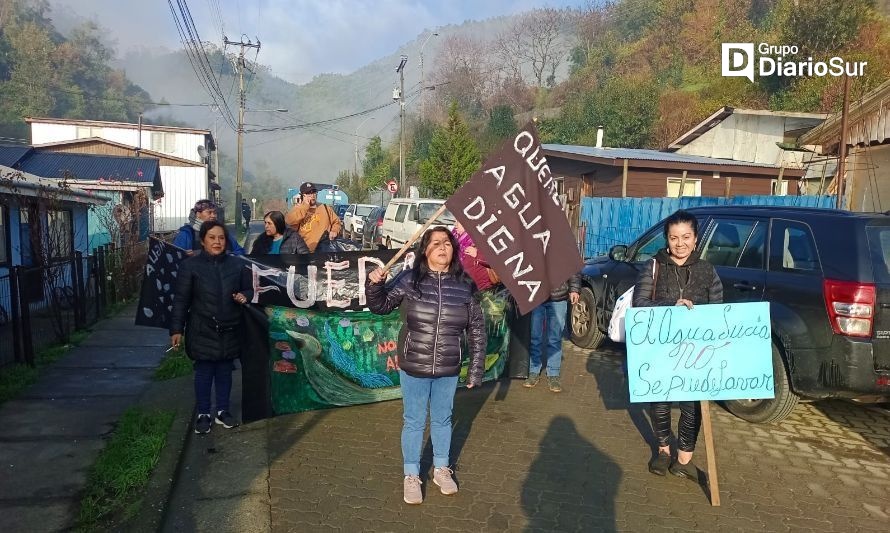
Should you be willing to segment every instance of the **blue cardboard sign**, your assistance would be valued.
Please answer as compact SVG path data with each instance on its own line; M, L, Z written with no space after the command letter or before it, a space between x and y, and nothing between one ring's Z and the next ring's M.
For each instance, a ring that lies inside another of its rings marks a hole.
M774 398L774 393L769 302L697 305L691 310L681 306L630 308L625 317L630 402L651 402Z

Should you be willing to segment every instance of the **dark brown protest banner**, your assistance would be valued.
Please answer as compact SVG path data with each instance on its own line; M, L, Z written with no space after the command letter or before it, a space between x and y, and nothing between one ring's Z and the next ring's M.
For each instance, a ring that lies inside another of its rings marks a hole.
M576 243L558 197L556 179L552 174L542 150L534 123L530 122L514 137L508 140L485 160L480 170L446 202L449 209L461 223L514 297L521 313L525 314L549 298L550 291L581 270L583 265Z

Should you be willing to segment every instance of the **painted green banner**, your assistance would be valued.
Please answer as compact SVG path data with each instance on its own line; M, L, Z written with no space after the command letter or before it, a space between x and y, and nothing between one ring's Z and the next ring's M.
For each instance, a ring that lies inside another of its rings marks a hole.
M322 408L375 402L400 398L398 348L397 341L402 322L399 311L383 316L364 311L321 311L289 307L267 306L265 310L268 322L271 374L271 398L273 411L277 414L292 413ZM486 291L478 294L486 321L488 338L484 380L497 379L504 370L508 353L509 333L506 320L507 297L505 292ZM465 385L468 361L464 361L459 382Z

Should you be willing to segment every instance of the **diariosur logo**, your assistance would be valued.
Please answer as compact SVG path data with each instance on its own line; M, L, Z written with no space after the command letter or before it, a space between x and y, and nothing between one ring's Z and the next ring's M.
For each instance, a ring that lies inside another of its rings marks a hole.
M831 57L827 61L815 60L811 57L800 60L796 58L800 49L794 45L771 45L767 43L759 43L756 48L758 55L755 59L755 43L722 43L722 52L721 57L722 77L745 77L754 83L755 73L760 76L810 77L839 76L846 74L850 76L863 76L867 61L850 62L838 56Z

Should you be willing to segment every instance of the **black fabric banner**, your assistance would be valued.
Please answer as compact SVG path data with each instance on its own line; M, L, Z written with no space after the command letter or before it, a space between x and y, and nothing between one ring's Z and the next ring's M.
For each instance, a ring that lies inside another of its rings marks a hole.
M557 178L552 174L542 150L534 122L529 122L515 137L506 141L501 148L488 156L480 169L445 204L462 224L515 299L521 313L525 314L549 298L551 291L583 268L582 260L557 192Z
M231 256L231 259L241 261L251 281L254 292L253 304L292 307L321 311L332 310L360 310L366 308L365 283L368 274L378 267L384 266L395 254L396 250L319 252L311 254L291 255ZM179 261L186 259L186 251L152 237L135 321L136 325L164 328L169 327ZM409 252L390 271L393 276L413 264L415 253Z
M168 328L172 310L173 296L179 264L186 256L185 251L166 242L152 237L149 244L149 248L135 322L136 325L164 328Z

